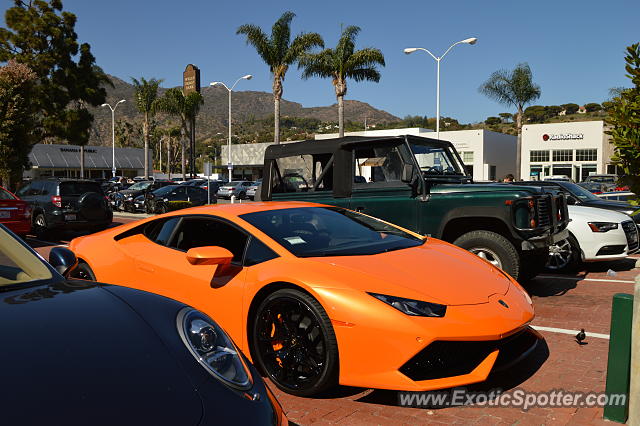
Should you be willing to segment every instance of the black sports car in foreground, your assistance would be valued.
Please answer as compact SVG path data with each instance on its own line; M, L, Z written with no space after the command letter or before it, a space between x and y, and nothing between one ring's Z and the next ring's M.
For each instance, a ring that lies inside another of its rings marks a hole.
M208 316L179 302L145 292L81 280L68 280L61 275L69 273L78 263L69 249L58 247L51 250L50 265L6 228L0 224L0 305L0 366L2 424L103 425L129 424L166 425L242 424L288 424L283 411L254 368L244 357L224 331Z

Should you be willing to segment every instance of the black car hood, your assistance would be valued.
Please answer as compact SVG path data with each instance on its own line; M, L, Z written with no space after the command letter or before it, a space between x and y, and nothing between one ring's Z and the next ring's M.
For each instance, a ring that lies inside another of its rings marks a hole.
M0 292L0 340L3 346L0 352L0 382L2 386L3 424L153 424L182 425L197 424L203 417L202 401L180 365L146 321L122 298L111 293L108 289L86 281L58 281L51 284ZM145 299L151 309L155 298L161 299L165 311L168 299L152 296ZM172 301L175 313L185 305Z
M580 203L580 205L589 207L600 208L609 210L616 211L628 214L629 211L634 212L640 209L640 207L634 206L628 203L623 201L619 201L607 200L601 199L603 200L589 200L585 202ZM636 214L631 217L635 223L640 224L640 214Z

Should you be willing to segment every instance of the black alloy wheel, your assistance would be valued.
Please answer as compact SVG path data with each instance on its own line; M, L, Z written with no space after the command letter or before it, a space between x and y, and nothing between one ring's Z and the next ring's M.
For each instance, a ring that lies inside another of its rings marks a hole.
M325 311L317 301L306 293L292 289L283 289L270 294L258 307L253 324L251 337L254 359L259 368L283 391L298 396L308 396L317 394L337 384L338 380L338 348L336 338L330 321Z

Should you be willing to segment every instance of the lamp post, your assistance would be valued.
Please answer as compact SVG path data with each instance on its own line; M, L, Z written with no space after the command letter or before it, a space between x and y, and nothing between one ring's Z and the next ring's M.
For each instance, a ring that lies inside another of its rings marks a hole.
M231 138L232 134L231 125L231 95L233 90L237 83L241 80L250 80L252 77L252 75L245 75L245 76L238 78L234 84L229 88L225 83L216 81L216 82L209 83L211 87L215 86L220 85L228 90L228 164L229 182L233 181L232 180L232 174L231 151Z
M444 54L439 57L436 56L427 49L419 47L417 48L405 48L404 51L405 54L409 54L414 52L420 50L427 52L437 63L437 83L436 106L436 125L437 139L439 139L440 125L440 62L453 47L459 44L468 44L472 45L477 42L477 38L471 37L457 42L453 44L446 50Z
M106 106L110 108L112 115L112 177L116 176L115 153L115 111L118 105L127 101L123 99L115 103L114 107L107 103L102 104L101 107L105 107Z

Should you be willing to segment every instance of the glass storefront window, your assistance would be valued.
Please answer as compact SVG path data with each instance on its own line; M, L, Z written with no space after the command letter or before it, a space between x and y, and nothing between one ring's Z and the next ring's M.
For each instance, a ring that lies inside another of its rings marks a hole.
M576 152L576 161L597 161L597 149L577 149Z
M565 149L561 150L553 150L553 161L573 161L573 150L568 149ZM555 170L554 173L555 175Z
M530 152L530 162L548 162L550 158L549 151L547 150L533 150L531 151Z

